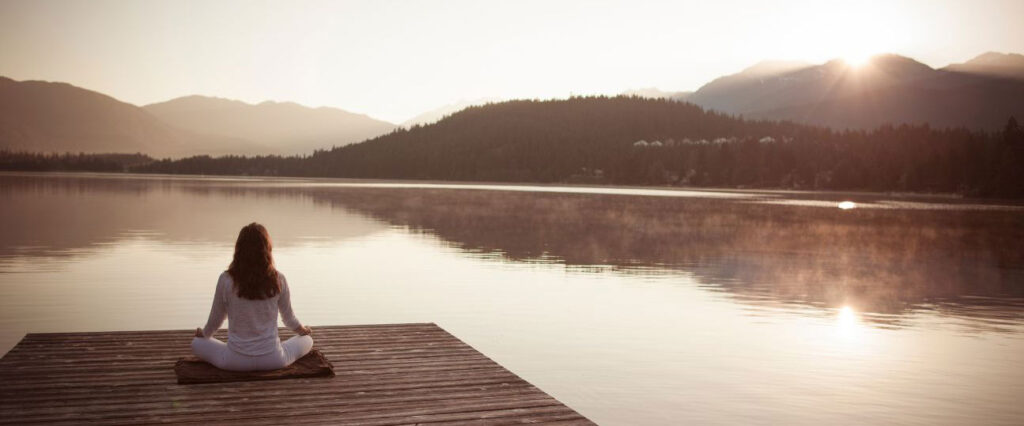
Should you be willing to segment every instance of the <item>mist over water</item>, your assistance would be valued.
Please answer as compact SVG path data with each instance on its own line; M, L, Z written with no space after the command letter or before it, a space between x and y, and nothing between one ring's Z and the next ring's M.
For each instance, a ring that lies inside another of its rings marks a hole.
M322 180L176 178L102 175L0 174L0 349L7 351L27 332L195 328L205 321L218 274L227 267L238 228L254 220L265 224L273 237L278 268L290 279L296 316L309 325L432 321L599 424L1015 424L1024 414L1018 402L1024 383L1024 211L1020 206L976 203L959 199L827 193L653 190L375 183Z

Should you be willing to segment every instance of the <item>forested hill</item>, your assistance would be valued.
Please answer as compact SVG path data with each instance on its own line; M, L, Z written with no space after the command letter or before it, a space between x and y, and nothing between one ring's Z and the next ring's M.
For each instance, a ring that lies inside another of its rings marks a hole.
M512 101L468 108L435 124L396 132L361 143L315 155L313 163L319 174L381 178L557 182L598 170L612 182L625 183L660 181L658 176L646 176L647 169L657 164L647 164L644 154L657 152L663 154L670 150L644 149L635 145L639 141L678 145L688 138L690 143L726 138L794 137L799 132L828 133L811 128L768 122L747 122L686 103L625 97L606 98L589 97L558 101Z
M137 170L152 172L220 174L244 174L478 181L547 182L822 189L847 189L956 192L1000 196L1022 196L1024 137L1015 120L1008 120L1005 132L974 132L963 129L933 129L926 126L884 126L872 131L835 131L786 122L749 121L705 110L688 103L631 97L585 97L550 101L512 101L469 108L431 125L403 129L360 143L316 153L309 157L195 157L181 160L156 162Z

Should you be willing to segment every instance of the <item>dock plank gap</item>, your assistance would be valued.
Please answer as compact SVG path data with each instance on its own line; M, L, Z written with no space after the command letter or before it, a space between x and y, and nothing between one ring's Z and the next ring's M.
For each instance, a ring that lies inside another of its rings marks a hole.
M269 425L284 424L391 425L435 424L556 424L589 425L594 423L433 323L314 326L315 345L334 365L335 377L178 385L174 370L176 360L189 354L193 330L130 331L28 334L0 360L0 424L105 424L182 423ZM286 339L294 334L283 327L279 334ZM226 339L226 330L218 330L216 338Z

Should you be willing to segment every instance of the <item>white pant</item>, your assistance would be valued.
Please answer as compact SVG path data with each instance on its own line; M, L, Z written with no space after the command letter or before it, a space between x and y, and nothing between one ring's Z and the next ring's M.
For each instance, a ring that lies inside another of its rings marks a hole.
M277 350L264 355L252 356L238 353L230 349L226 343L214 338L206 338L194 337L191 344L193 353L201 359L221 369L237 371L273 370L288 366L309 352L313 345L313 340L309 335L303 336L294 336L278 345Z

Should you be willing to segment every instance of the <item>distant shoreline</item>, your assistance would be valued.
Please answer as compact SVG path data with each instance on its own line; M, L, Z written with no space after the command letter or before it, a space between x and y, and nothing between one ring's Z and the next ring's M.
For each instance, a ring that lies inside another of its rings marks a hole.
M566 191L566 193L616 195L645 195L629 191L699 192L713 194L807 195L812 194L825 195L838 201L847 199L884 197L888 199L939 199L947 201L975 201L991 204L1019 205L1023 200L1011 199L969 197L962 194L946 193L880 191L853 191L818 189L743 188L675 186L663 185L605 185L599 184L475 181L418 180L414 179L378 179L287 176L197 174L171 173L105 172L77 171L30 171L0 170L0 176L59 176L111 178L162 179L176 180L261 182L282 181L310 184L397 184L396 189L491 189L479 187L514 187L533 188L568 188L581 189L592 188L600 191ZM538 191L543 192L561 192L557 191ZM383 189L388 186L376 186Z

